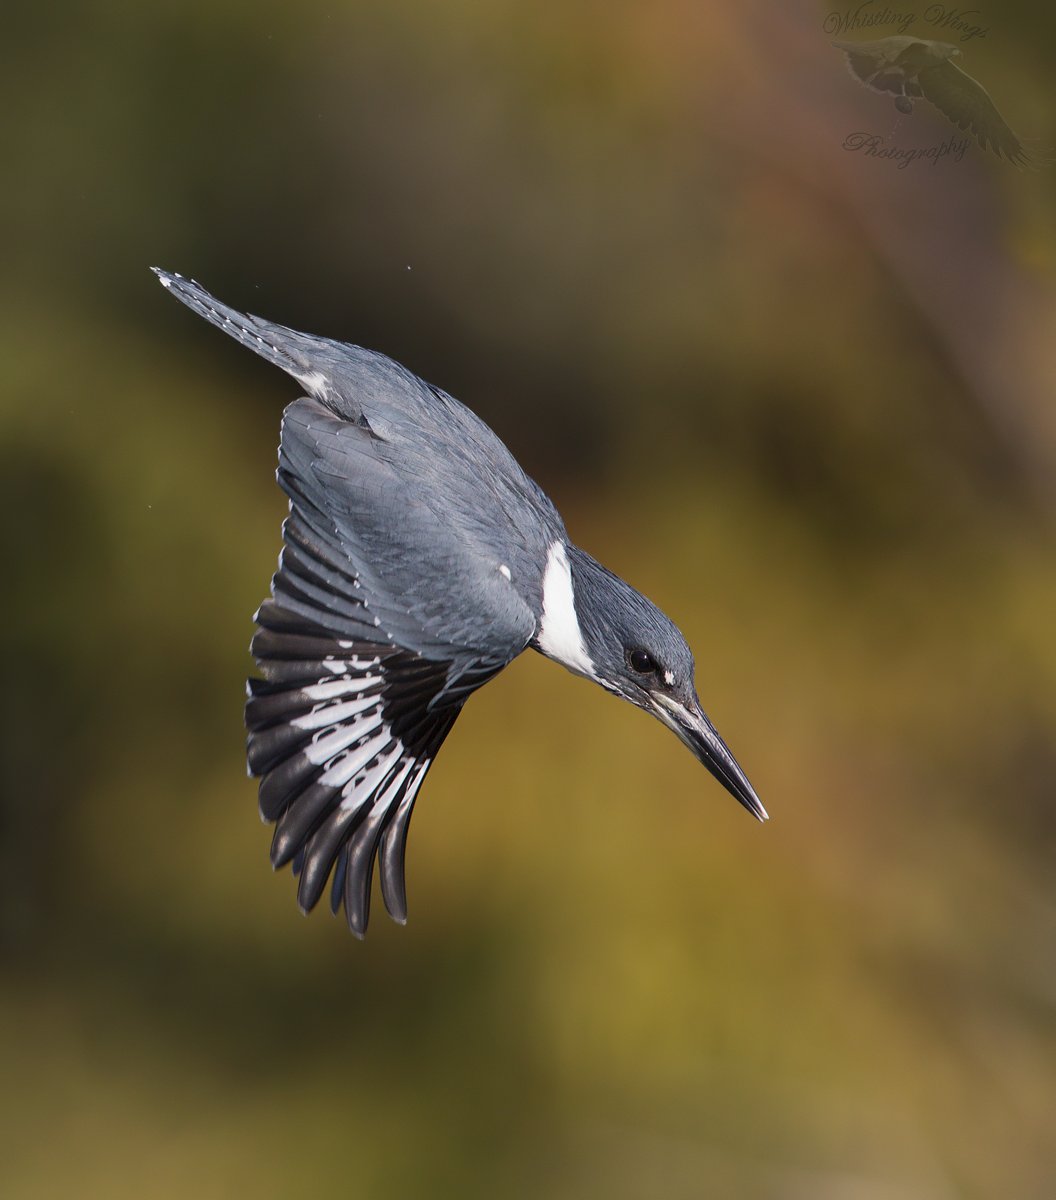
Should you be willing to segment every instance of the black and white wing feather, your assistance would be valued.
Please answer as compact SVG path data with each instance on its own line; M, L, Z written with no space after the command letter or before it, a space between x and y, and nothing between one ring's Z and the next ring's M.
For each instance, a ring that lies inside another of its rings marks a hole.
M260 778L259 801L262 818L275 824L271 855L275 868L291 863L298 880L298 902L305 912L315 907L332 875L331 906L343 909L351 931L362 937L367 927L373 864L378 859L385 907L396 921L406 921L404 854L411 811L425 775L469 694L503 668L528 643L535 621L498 572L482 573L473 553L434 516L415 507L413 493L377 452L370 429L338 418L313 400L298 400L284 416L278 480L290 498L290 514L283 526L284 545L270 598L259 608L252 648L263 677L250 681L246 713L249 770ZM445 592L445 606L436 607L437 592Z
M269 600L257 614L260 627L251 646L264 678L250 681L246 714L249 770L260 778L259 801L262 818L276 824L270 857L276 869L291 861L298 877L298 903L306 913L316 905L332 872L331 906L335 912L343 906L350 929L361 937L367 928L373 862L378 856L384 904L395 921L406 921L404 857L408 825L416 795L437 752L462 707L458 702L429 710L446 682L449 666L381 643L338 638Z

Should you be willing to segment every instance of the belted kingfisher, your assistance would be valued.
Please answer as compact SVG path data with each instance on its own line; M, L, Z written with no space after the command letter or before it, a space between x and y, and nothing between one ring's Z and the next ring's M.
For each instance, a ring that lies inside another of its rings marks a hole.
M383 902L394 921L406 922L405 847L412 807L424 777L466 700L529 646L661 719L755 817L768 817L753 788L704 712L695 691L693 655L679 630L655 605L571 542L556 508L489 427L458 401L380 353L286 328L227 307L194 282L154 267L161 284L197 313L294 378L309 394L288 404L282 420L277 480L290 499L278 569L256 619L251 649L262 675L247 685L248 769L259 783L260 816L275 825L270 858L275 869L292 862L301 910L312 910L332 875L331 906L360 938L367 929L373 862L378 859Z

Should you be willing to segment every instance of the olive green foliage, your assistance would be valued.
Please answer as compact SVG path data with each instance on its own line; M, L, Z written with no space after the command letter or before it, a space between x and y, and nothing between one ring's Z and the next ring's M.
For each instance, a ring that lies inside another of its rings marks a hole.
M981 156L902 169L841 150L850 129L894 126L893 104L856 86L823 31L823 5L424 3L100 3L22 7L5 17L4 269L0 281L0 470L5 569L0 817L0 1191L4 1196L207 1197L1040 1197L1053 1195L1056 684L1054 175ZM409 841L409 927L376 918L363 945L324 913L299 917L288 872L273 877L242 756L241 706L251 620L277 554L283 501L272 479L279 412L296 387L176 305L147 271L154 263L195 276L232 305L388 352L480 411L559 502L574 538L664 606L696 648L699 694L774 818L756 825L658 724L529 654L469 703L423 792ZM1020 135L1054 142L1052 8L1006 2L964 57ZM922 111L896 133L931 145L954 131Z

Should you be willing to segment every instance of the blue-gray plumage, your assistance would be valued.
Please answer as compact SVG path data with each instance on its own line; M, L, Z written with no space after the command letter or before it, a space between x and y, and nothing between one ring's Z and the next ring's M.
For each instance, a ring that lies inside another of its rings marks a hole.
M252 649L263 677L248 682L248 770L259 779L260 814L275 826L271 855L275 867L292 862L302 910L314 908L330 878L332 910L342 907L356 936L366 931L373 862L378 859L384 905L395 920L405 922L404 852L411 810L424 776L467 698L529 646L635 704L665 722L738 800L761 820L767 816L749 782L699 705L691 652L679 630L655 605L571 543L556 508L488 427L459 402L379 353L288 329L224 306L193 281L154 268L162 284L190 308L296 379L310 395L290 403L283 416L277 479L291 501L271 594L258 611Z

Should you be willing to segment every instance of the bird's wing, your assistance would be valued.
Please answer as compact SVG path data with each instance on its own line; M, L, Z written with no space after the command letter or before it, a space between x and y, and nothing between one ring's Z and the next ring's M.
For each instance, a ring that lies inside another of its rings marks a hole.
M414 801L427 771L460 710L460 703L430 711L429 704L442 688L449 666L397 650L388 644L338 639L271 602L258 614L259 629L251 646L264 678L250 680L246 714L250 773L260 776L259 803L263 819L276 823L270 858L276 868L292 861L298 880L298 903L306 913L318 902L333 871L331 902L334 913L343 905L350 930L362 937L366 930L374 859L379 859L383 900L391 916L402 923L406 918L404 859L407 831Z
M874 49L874 43L837 42L831 44L844 52L849 70L853 77L868 87L873 87L873 80L877 73L885 64L882 54Z
M921 43L907 37L893 37L868 42L832 41L832 45L845 53L848 68L852 76L867 87L879 92L897 95L905 94L905 83L914 48Z
M384 903L395 920L405 921L404 848L412 806L424 776L469 694L503 668L527 644L536 624L529 608L497 569L491 569L415 497L417 492L374 453L370 431L336 417L315 401L302 399L289 406L284 417L278 478L291 499L279 569L272 581L272 597L260 607L252 649L264 678L250 682L246 713L249 771L261 778L259 793L262 818L277 823L271 852L274 866L293 862L301 908L312 909L334 871L331 901L334 911L343 904L350 929L360 937L366 930L374 855L378 855Z
M954 124L973 133L982 149L991 149L999 157L1005 157L1018 166L1028 165L1030 160L1021 142L1004 120L986 91L980 84L951 61L947 61L921 69L918 78L924 97L936 106Z

